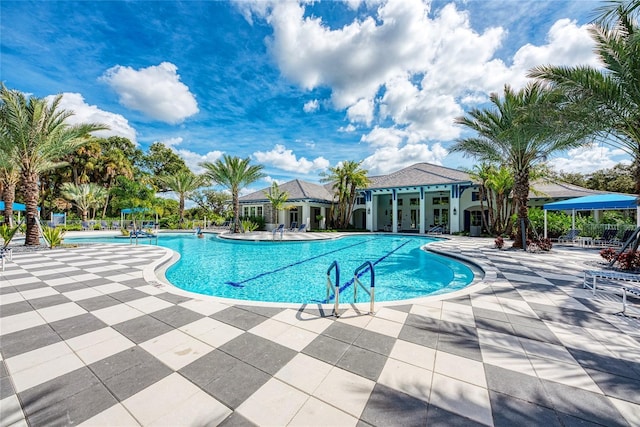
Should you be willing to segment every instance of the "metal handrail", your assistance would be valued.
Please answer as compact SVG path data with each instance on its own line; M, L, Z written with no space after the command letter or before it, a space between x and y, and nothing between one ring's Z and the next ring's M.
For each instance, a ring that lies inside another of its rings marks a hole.
M375 290L375 275L374 266L372 262L366 261L354 271L354 303L358 302L357 301L357 296L358 288L362 287L365 292L370 296L370 309L369 314L374 314ZM360 282L359 278L368 271L371 271L370 278L370 288L368 289Z
M327 281L326 285L327 293L326 301L330 301L330 295L331 289L333 286L335 295L334 310L334 316L339 317L339 311L338 313L339 304L340 282L340 271L339 266L337 260L334 260L331 264L327 270ZM335 286L331 281L331 272L335 267Z

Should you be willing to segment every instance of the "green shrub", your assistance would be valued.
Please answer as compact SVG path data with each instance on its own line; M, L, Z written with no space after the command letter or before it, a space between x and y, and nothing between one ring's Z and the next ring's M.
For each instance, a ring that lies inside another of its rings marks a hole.
M43 226L42 229L43 236L48 245L51 249L62 244L65 231L64 229L57 227L53 227Z
M8 246L20 227L20 225L14 226L16 227L11 227L7 224L2 224L0 227L0 237L2 237L3 241L5 247Z
M82 226L79 224L68 224L65 226L55 227L67 231L82 231Z
M263 230L265 229L265 218L261 216L250 216L248 217L240 217L241 223L241 224L245 221L249 221L255 223L256 225L256 229Z
M248 220L243 220L241 223L243 232L252 232L258 229L258 224L252 221Z

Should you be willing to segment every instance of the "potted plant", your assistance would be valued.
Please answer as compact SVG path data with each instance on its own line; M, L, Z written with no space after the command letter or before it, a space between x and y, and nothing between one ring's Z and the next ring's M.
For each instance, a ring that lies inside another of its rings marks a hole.
M320 230L325 228L324 217L323 215L316 215L316 220L318 221Z

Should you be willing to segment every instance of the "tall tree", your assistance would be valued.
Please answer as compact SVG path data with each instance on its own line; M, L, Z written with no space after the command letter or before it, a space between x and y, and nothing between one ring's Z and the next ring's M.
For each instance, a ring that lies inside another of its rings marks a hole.
M160 191L169 191L164 185L160 177L165 176L174 175L180 172L188 172L190 171L183 159L170 148L159 142L154 142L149 148L147 152L142 159L142 166L145 171L151 175L153 185Z
M225 154L222 159L218 159L215 163L207 162L199 164L206 169L205 176L214 182L223 186L229 189L232 195L232 199L234 216L234 233L240 232L239 215L239 193L241 189L264 177L262 165L250 165L250 158L242 159Z
M587 66L564 67L547 65L537 67L530 71L529 76L549 83L563 91L568 99L577 106L582 106L582 113L574 117L573 124L591 123L594 127L593 135L603 141L627 152L634 160L635 193L640 195L640 35L638 31L638 21L640 6L639 0L611 0L598 10L600 18L589 31L596 44L595 51L598 55L603 67L599 69Z
M93 208L95 209L100 207L106 200L108 192L104 187L93 183L78 184L70 183L65 183L62 187L62 195L76 206L80 212L82 221L87 221L89 211Z
M518 227L514 243L514 247L523 247L522 234L526 233L528 221L528 196L530 189L530 176L534 167L538 164L545 162L548 157L554 153L582 145L583 132L573 129L569 132L565 123L561 122L562 98L557 92L548 90L539 84L530 84L521 90L516 92L506 85L502 99L497 93L490 96L492 108L470 110L465 116L457 118L456 122L476 132L477 136L459 139L450 150L464 153L488 162L499 162L510 168L514 175L513 198L517 208Z
M331 167L321 180L324 182L329 182L333 183L334 197L337 198L337 209L336 211L338 228L348 228L349 223L357 197L357 189L366 187L369 183L366 170L361 168L362 161L345 161L335 167Z
M273 222L274 224L278 222L278 212L283 209L285 204L288 199L289 195L287 191L281 191L276 181L274 181L271 187L268 192L265 192L265 195L269 201L272 205L273 212L272 214Z
M87 124L69 125L66 121L74 113L59 108L61 95L55 97L51 103L41 98L31 97L27 99L23 93L7 89L3 84L0 88L0 98L2 102L1 113L6 117L0 121L2 125L0 143L0 150L5 152L9 160L15 164L20 172L20 183L26 207L26 230L25 245L39 245L39 233L37 224L39 187L39 177L42 172L61 166L60 160L86 142L91 132L107 129L107 126L100 124Z
M189 171L179 171L173 175L165 175L160 178L160 182L166 187L178 195L179 199L179 225L183 229L184 219L185 199L189 198L192 192L205 185L206 181L204 177L196 175Z
M10 160L5 152L0 151L0 188L2 188L2 192L1 197L5 204L4 213L4 223L11 227L13 226L13 203L15 200L16 186L20 180L19 171L16 164L15 164Z

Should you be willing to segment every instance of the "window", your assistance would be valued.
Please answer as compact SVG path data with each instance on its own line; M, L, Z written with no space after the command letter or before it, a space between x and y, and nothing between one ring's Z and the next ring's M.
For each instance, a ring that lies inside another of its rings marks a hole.
M445 197L433 197L432 201L433 205L445 205L449 204L449 197L443 196Z
M415 206L419 205L419 203L418 198L411 198L410 200L410 204L411 206Z
M363 197L358 197L356 200L356 204L360 205L364 205L365 203L365 198Z
M262 206L258 206L257 209L257 216L263 216L263 208Z
M403 204L403 199L400 199L399 197L398 202L398 206L402 206Z

